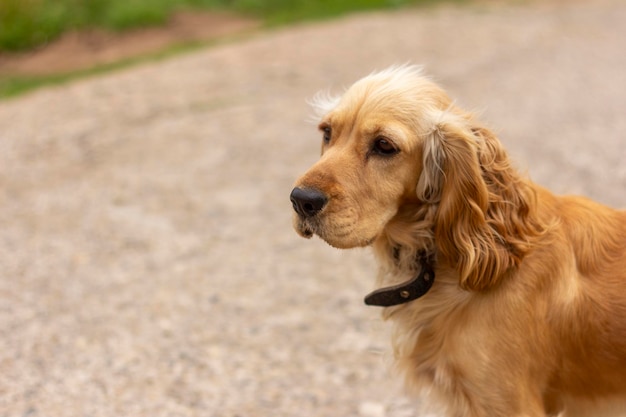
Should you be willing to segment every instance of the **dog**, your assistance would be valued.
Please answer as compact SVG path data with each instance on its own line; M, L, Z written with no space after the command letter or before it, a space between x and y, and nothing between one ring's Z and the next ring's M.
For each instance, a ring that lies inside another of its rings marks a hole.
M626 416L626 211L618 211L582 197L555 195L516 172L498 138L472 114L459 108L441 88L414 66L399 66L371 74L353 84L339 97L319 97L312 102L321 120L319 127L322 137L321 157L295 184L290 197L295 210L294 229L305 238L316 235L337 249L371 246L380 267L376 291L366 297L366 303L383 307L382 316L394 323L392 343L396 366L405 376L406 386L430 404L438 404L443 415L455 417Z

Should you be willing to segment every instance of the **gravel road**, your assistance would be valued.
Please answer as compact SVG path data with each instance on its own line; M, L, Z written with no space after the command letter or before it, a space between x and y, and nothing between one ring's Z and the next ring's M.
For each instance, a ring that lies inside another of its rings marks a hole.
M0 416L56 417L187 416L217 417L310 416L400 417L420 416L413 401L404 397L389 364L387 329L375 309L364 306L361 297L373 288L375 268L368 250L337 251L318 240L302 240L291 230L291 207L288 197L293 180L318 158L319 139L305 101L323 88L339 91L360 76L395 63L418 62L466 108L478 109L500 136L519 166L538 182L558 192L583 194L613 206L626 206L626 3L620 0L507 5L490 4L366 14L261 33L249 39L35 93L0 104Z

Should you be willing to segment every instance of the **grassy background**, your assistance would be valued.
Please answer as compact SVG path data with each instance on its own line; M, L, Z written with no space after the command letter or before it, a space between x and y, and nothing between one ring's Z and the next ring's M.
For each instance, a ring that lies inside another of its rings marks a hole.
M0 51L17 51L32 48L53 40L65 31L90 27L98 27L116 30L121 30L150 25L158 25L164 23L173 12L183 9L205 9L226 10L259 17L269 24L277 24L306 19L319 18L341 14L348 11L400 6L411 3L423 3L429 0L0 0Z
M268 26L281 25L299 21L325 18L342 15L350 12L388 8L395 8L407 5L423 5L447 1L451 2L464 0L0 0L0 54L9 52L26 51L48 43L67 31L97 27L117 31L140 27L161 25L174 13L181 10L212 10L227 11L259 18ZM59 84L80 78L126 67L143 61L167 57L173 54L200 46L196 44L173 45L162 51L92 68L65 73L39 76L9 75L0 77L0 99L12 97L46 85Z

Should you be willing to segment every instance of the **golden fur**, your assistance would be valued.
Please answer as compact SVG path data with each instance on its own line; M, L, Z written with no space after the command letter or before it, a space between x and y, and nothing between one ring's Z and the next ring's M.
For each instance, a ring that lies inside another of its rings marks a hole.
M294 226L306 238L315 233L334 247L345 248L371 245L380 264L378 286L397 284L415 276L415 255L422 250L435 255L435 283L429 292L419 300L383 309L383 316L394 323L393 347L398 368L404 372L408 386L425 396L425 403L441 403L446 415L455 417L574 416L626 415L626 214L580 197L558 197L519 175L511 166L507 155L497 138L472 115L458 108L438 86L421 75L418 68L404 65L373 74L352 85L341 98L317 100L324 140L321 159L295 183L297 188L319 190L329 199L321 211L312 216L295 215ZM377 147L392 144L394 154L381 153Z

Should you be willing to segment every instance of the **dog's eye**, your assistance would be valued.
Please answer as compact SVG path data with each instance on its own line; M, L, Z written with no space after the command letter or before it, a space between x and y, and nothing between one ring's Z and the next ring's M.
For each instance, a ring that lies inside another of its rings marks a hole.
M392 142L384 138L380 137L375 140L373 144L372 151L377 154L387 156L393 155L399 152L399 151Z
M323 140L325 144L328 144L330 142L331 138L331 134L332 132L330 126L324 126L320 128L322 130L323 134Z

